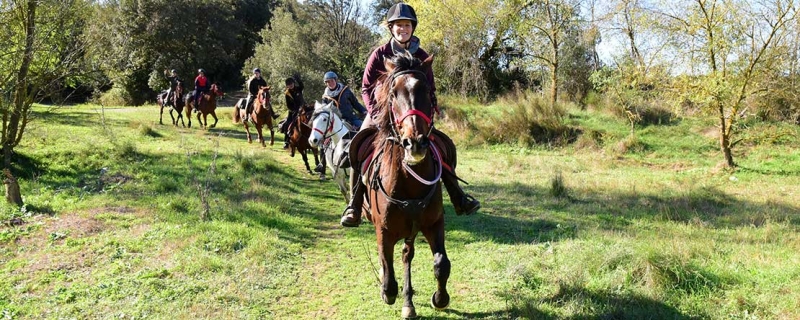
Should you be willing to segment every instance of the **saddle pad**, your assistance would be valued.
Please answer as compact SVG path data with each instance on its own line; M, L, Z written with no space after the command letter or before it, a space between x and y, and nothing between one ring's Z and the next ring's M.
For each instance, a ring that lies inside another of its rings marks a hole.
M351 164L355 165L361 162L367 158L372 152L374 148L373 143L375 136L377 132L377 128L365 128L357 133L355 137L352 140L349 149L349 154L351 158Z

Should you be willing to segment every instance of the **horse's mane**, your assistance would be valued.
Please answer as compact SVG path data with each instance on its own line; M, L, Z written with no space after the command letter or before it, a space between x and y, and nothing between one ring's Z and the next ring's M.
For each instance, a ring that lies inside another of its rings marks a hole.
M343 118L343 117L339 108L335 107L332 103L327 103L323 108L317 109L314 112L311 117L311 119L315 119L320 113L327 111L329 111L333 113L341 119Z
M391 113L392 113L390 104L392 87L394 75L403 71L418 70L422 71L422 61L415 57L410 52L406 51L404 53L398 54L390 59L395 68L391 71L380 76L378 81L381 85L378 92L375 94L376 100L376 105L379 111L376 117L376 124L383 130L387 130L393 125Z

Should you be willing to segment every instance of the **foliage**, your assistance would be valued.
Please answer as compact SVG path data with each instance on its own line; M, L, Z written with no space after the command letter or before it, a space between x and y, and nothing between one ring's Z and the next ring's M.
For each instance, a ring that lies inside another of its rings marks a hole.
M355 89L359 87L365 61L370 53L369 47L373 45L375 38L371 31L359 23L364 14L359 10L357 1L312 1L302 4L297 3L293 6L276 10L270 28L265 28L260 32L264 42L255 48L255 54L247 60L241 73L249 74L254 67L262 68L262 73L269 83L283 87L285 78L298 74L306 86L306 99L311 92L314 98L323 91L322 75L329 70L337 72L340 81L350 85ZM277 99L278 103L284 99Z
M203 1L127 0L113 0L96 4L92 22L88 29L87 41L92 45L89 55L116 87L126 91L131 100L125 104L138 105L153 98L153 90L161 90L168 85L163 75L164 70L175 69L188 85L186 89L191 89L197 69L203 68L211 81L219 82L226 87L239 85L242 81L240 70L245 59L253 54L253 48L260 39L258 33L268 22L276 2L271 0L246 1L208 0Z
M445 3L425 1L408 1L414 7L420 21L415 33L421 40L421 47L437 55L434 68L437 79L437 88L465 95L470 94L482 97L493 96L503 92L512 86L513 81L528 82L520 77L518 65L514 64L515 57L520 53L513 43L513 22L520 17L516 15L518 9L515 1L480 0L482 1L450 1Z

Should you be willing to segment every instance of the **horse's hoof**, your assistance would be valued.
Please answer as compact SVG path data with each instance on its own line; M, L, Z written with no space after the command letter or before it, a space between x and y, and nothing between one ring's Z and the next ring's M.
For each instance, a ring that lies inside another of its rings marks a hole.
M403 307L402 310L401 316L405 319L410 319L417 318L417 315L414 307Z
M381 292L381 297L384 302L389 305L393 305L395 303L396 297L389 297L384 294L386 293Z
M432 296L431 301L431 305L434 309L438 310L442 310L446 309L449 305L450 299L449 295L445 292L444 295L441 300L445 300L444 301L440 301L438 302L443 304L443 306L437 306L436 301L436 294L435 292Z

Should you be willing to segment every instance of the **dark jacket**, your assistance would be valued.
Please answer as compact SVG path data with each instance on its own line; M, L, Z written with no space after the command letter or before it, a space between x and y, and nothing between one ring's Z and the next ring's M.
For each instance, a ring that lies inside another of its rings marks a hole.
M336 96L323 95L322 99L324 103L328 103L334 100L342 115L343 119L351 123L356 119L361 119L355 114L355 110L357 110L362 114L366 115L367 111L365 107L361 105L352 91L347 87L340 83L337 83L337 89L344 87L339 91L340 93Z
M362 80L362 98L367 109L371 115L377 114L378 110L375 110L376 103L374 94L379 78L386 70L384 63L385 59L393 57L395 54L392 48L392 39L388 43L375 49L368 59L364 72ZM432 70L428 70L426 74L430 88L431 100L436 107L435 86L434 78ZM429 54L419 47L411 54L415 57L423 61L429 57ZM411 41L416 41L418 46L419 39L414 36Z
M295 112L305 105L305 103L302 92L304 88L302 81L298 79L294 79L296 80L295 87L291 90L287 89L284 93L286 101L286 106L291 112Z
M248 90L251 95L257 95L260 88L260 87L264 87L268 85L263 77L259 78L251 77L251 78L248 82Z
M177 76L173 76L175 77L169 76L165 76L167 80L170 83L170 87L171 91L175 91L176 88L179 81L183 81Z

